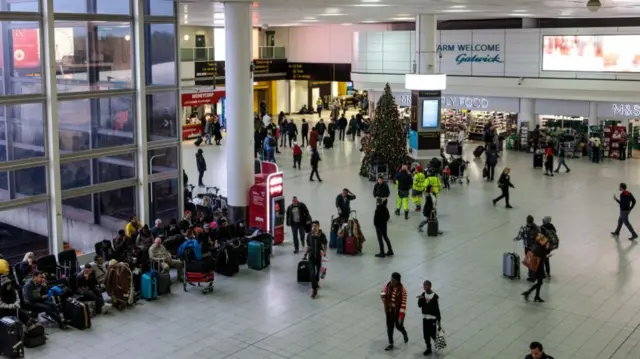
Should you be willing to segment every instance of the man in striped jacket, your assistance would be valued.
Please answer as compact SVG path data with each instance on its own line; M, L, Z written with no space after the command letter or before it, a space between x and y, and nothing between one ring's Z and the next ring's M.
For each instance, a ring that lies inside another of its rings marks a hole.
M407 304L407 294L405 289L401 282L401 275L395 271L391 276L391 280L386 284L381 294L381 298L383 302L385 310L387 330L389 344L385 349L386 352L394 349L394 340L393 342L394 327L397 328L402 334L406 344L408 341L408 336L403 324L405 316Z

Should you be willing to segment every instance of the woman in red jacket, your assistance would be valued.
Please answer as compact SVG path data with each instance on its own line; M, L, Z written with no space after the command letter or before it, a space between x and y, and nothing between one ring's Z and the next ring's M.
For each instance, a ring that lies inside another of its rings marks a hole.
M385 310L387 330L389 344L385 349L386 352L394 349L393 335L394 333L394 327L402 333L405 343L408 343L408 335L403 325L406 311L407 301L407 294L405 289L401 282L401 275L395 271L391 276L391 280L386 284L381 294L381 298L383 302Z

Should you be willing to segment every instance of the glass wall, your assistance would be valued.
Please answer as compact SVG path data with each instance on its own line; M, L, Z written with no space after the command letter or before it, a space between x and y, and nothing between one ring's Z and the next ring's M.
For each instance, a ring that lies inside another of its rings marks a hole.
M170 1L138 0L0 0L0 254L13 260L31 249L38 256L54 249L73 248L83 253L92 252L94 242L113 237L135 215L148 223L157 217L167 221L178 216L181 192L179 188L180 150L178 132L178 81L175 3ZM135 13L143 13L143 36L136 38ZM145 47L145 58L136 58L136 46ZM51 193L59 194L62 203L49 202ZM45 105L50 98L56 111L50 111ZM62 212L62 222L49 214Z

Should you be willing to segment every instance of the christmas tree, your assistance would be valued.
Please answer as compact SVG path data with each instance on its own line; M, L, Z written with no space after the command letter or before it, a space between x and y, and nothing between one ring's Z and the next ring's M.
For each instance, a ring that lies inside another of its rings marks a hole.
M369 177L370 166L371 160L375 158L378 163L387 164L390 172L395 171L402 166L405 162L407 154L407 141L405 137L403 123L399 117L399 113L389 85L390 84L386 84L384 92L377 102L374 116L368 139L362 143L365 155L361 163L360 176Z

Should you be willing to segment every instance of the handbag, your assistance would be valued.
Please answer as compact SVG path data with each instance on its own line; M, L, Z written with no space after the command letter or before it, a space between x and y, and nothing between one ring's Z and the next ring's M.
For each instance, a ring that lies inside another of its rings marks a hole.
M535 272L538 270L540 263L541 262L539 257L535 255L534 255L533 251L529 251L523 261L523 265L528 268L532 271Z
M439 352L445 349L447 345L446 343L445 336L445 332L441 325L439 326L437 330L436 337L434 342L434 346L435 350Z

